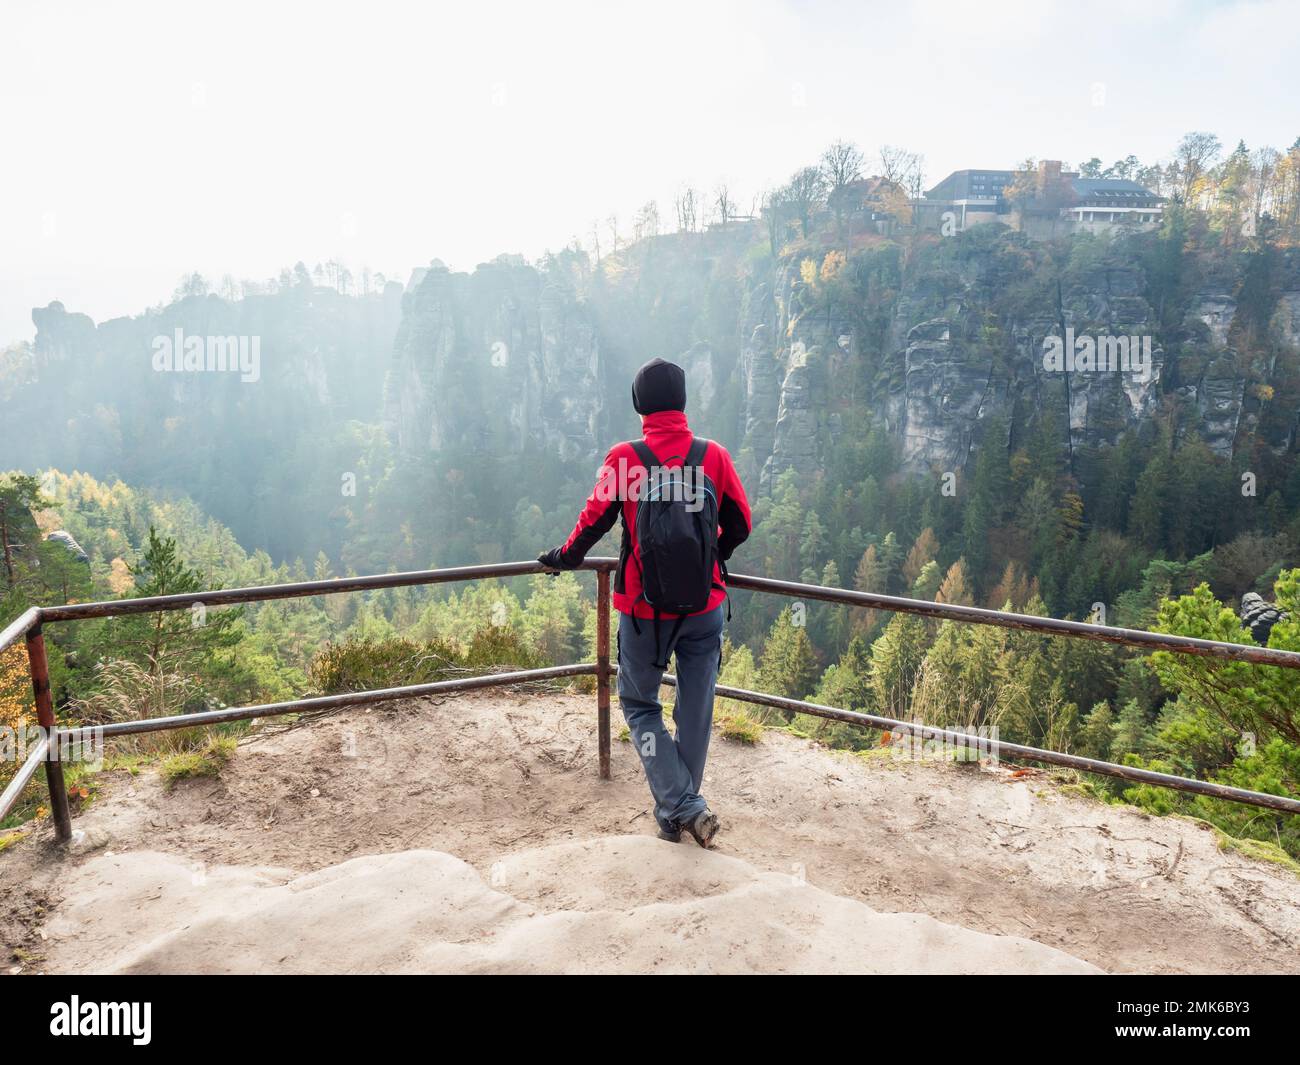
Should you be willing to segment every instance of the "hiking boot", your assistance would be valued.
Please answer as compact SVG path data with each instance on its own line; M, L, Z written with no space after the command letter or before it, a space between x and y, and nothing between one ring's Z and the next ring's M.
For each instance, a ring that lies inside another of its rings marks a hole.
M680 828L671 830L660 827L657 834L659 839L673 843L677 843L681 841L681 832Z
M692 820L683 825L684 830L688 832L702 848L709 849L720 827L720 822L716 815L706 808Z

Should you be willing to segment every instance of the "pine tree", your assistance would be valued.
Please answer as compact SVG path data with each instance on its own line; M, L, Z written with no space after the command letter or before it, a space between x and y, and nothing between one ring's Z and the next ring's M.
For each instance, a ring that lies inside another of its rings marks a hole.
M925 563L909 591L913 599L932 600L940 585L942 578L938 563L932 560Z
M41 540L35 546L35 555L40 563L33 572L31 583L36 597L44 604L77 602L93 598L93 584L89 565L58 540Z
M761 654L758 672L760 690L794 699L805 699L815 686L818 671L815 652L804 627L794 625L791 610L782 610L769 633Z
M766 549L767 576L789 580L793 574L800 572L800 551L804 520L803 508L799 500L795 470L786 471L778 477L773 491L770 508L761 522L756 522Z
M1059 476L1063 466L1066 439L1060 418L1052 405L1046 404L1037 412L1035 424L1026 447L1025 456L1027 460L1026 473L1030 479L1041 479L1051 486Z
M868 475L863 484L861 493L860 508L863 526L870 531L877 530L881 522L882 508L882 493L875 475Z
M333 576L332 568L328 557L323 551L319 551L314 562L312 579L317 581L328 580Z
M964 550L972 578L977 586L982 583L991 560L989 549L989 535L1001 522L1002 516L1010 503L1010 472L1005 448L1006 422L999 417L993 417L990 421L977 457L965 508L963 524Z
M36 545L42 541L33 514L45 507L36 478L20 474L9 474L0 481L0 575L6 591L14 589L26 573L34 567Z
M200 602L192 608L116 618L107 629L108 645L100 650L108 657L128 659L161 680L166 676L192 677L201 682L201 690L221 698L237 697L247 691L251 677L235 660L233 650L244 639L243 608L206 609ZM160 537L153 525L149 525L147 546L138 564L129 568L135 582L130 599L199 592L211 589L212 585L198 570L188 567L179 555L175 539Z
M879 561L877 546L872 543L864 552L855 572L854 587L857 591L883 593L885 589L885 566Z
M1132 753L1141 755L1145 753L1150 741L1150 727L1145 713L1135 698L1131 699L1121 710L1118 719L1112 726L1111 754L1114 759L1122 759L1124 755Z
M925 657L914 693L912 706L914 714L926 723L941 726L973 724L973 713L968 706L969 701L962 672L962 656L965 650L969 627L949 621L939 623L936 637Z
M1085 756L1105 760L1110 757L1112 741L1114 736L1114 717L1110 705L1106 700L1095 704L1085 719L1078 736L1078 751Z
M815 615L815 645L828 654L838 654L848 637L852 621L849 607L826 603L818 603ZM841 587L838 568L833 560L826 563L820 576L819 582L822 586L836 588Z
M573 573L563 573L558 576L536 575L532 578L532 590L523 612L521 627L528 642L542 654L546 660L554 664L575 661L583 631L583 603L581 587Z
M894 532L890 531L884 538L879 546L878 557L883 568L884 578L884 586L879 590L894 594L902 590L902 580L901 569L904 553Z
M854 637L839 660L825 671L812 698L814 702L850 711L869 712L872 708L872 691L869 678L870 666L870 650L861 637ZM844 723L807 716L808 726L813 736L830 745L852 749L862 749L873 745L877 735L875 731Z
M826 551L827 541L825 530L815 510L810 510L803 523L799 553L799 557L802 569L815 571L821 564Z
M882 594L886 591L887 577L885 565L879 560L877 547L873 544L867 548L858 564L854 579L854 588L858 591ZM854 632L860 634L869 634L874 628L879 618L880 611L870 608L855 608L852 617L852 627Z
M1162 445L1146 466L1138 479L1129 513L1128 533L1152 550L1158 550L1164 543L1165 522L1169 516L1167 494L1171 486L1172 474L1170 459Z
M927 632L925 620L912 614L897 614L872 646L870 677L873 693L882 713L904 718L909 710L912 690L925 655L927 643Z
M719 681L722 685L750 690L755 690L757 670L752 651L745 644L733 645L726 639L723 649L723 666L720 672ZM748 704L737 703L730 709L738 709ZM729 705L730 701L723 700Z
M1060 531L1060 514L1049 483L1042 478L1034 478L1026 488L1018 504L1017 523L1026 535L1030 546L1030 559L1036 569L1056 550Z
M1001 712L1000 700L1017 670L1017 657L1010 647L1010 630L992 626L962 626L962 647L958 659L965 703L970 712L970 724L977 726L999 724L998 718Z

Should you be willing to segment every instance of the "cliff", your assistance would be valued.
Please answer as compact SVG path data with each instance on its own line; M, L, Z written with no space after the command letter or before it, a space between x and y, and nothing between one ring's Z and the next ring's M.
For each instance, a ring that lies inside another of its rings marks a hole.
M687 367L693 424L730 447L756 496L787 469L816 480L872 430L893 442L901 470L915 474L964 470L994 424L1012 449L1024 448L1041 426L1054 434L1075 478L1085 486L1096 457L1131 435L1149 447L1164 428L1175 441L1197 438L1223 460L1293 451L1300 405L1300 259L1294 251L1186 253L1157 234L1035 242L998 225L909 244L872 236L841 249L829 232L771 254L761 224L741 222L721 228L646 238L594 262L573 248L531 265L505 256L465 274L435 263L414 273L409 286L359 300L307 284L239 301L194 296L134 318L96 324L56 304L33 312L38 331L27 368L10 380L0 441L11 465L80 468L145 486L183 489L249 543L282 556L324 549L334 558L361 511L337 494L339 479L354 474L373 489L387 476L390 450L405 470L367 519L419 522L432 543L461 537L452 555L481 540L477 530L393 513L393 499L440 500L450 475L466 488L454 508L503 529L516 522L503 498L544 500L588 479L608 443L638 434L627 386L637 365L657 354ZM160 373L151 365L150 343L177 330L189 336L259 336L263 363L256 387L228 374ZM1139 370L1050 365L1051 345L1080 336L1123 339L1150 354ZM547 515L521 544L562 532L567 517ZM245 471L250 480L232 489L217 474L222 462Z
M567 459L590 455L602 424L605 391L600 378L604 368L589 308L557 278L520 263L503 259L480 267L471 275L450 272L441 263L419 273L403 304L385 391L384 420L391 440L403 456L423 456L452 449L515 453L536 448Z
M337 513L343 476L364 469L368 441L350 427L379 421L383 367L388 361L401 314L399 285L366 297L345 296L332 289L306 284L237 300L195 294L136 316L96 323L56 302L32 312L37 335L29 350L11 355L10 374L0 374L0 452L3 468L83 470L103 480L119 479L142 488L187 494L249 544L289 558L307 542L335 554L341 529Z
M876 424L897 442L904 470L963 470L994 417L1006 424L1010 443L1022 443L1038 420L1050 413L1067 454L1115 446L1128 431L1150 433L1163 417L1225 459L1259 443L1284 452L1295 438L1295 415L1262 425L1260 396L1294 371L1294 358L1258 364L1237 348L1242 335L1234 291L1246 284L1239 263L1225 262L1183 297L1177 320L1158 312L1143 247L1085 237L1046 246L996 226L919 246L905 268L899 247L884 240L841 256L832 248L803 246L772 258L755 226L740 224L727 231L650 238L608 257L580 277L498 261L467 275L432 269L406 297L385 410L391 434L405 453L427 453L455 445L518 451L540 448L568 460L594 461L611 438L637 432L624 391L635 366L653 355L676 359L687 368L694 422L733 447L745 475L767 486L784 469L820 474L846 425ZM1050 368L1043 358L1055 337L1123 337L1150 357L1137 369ZM1300 350L1300 275L1287 261L1272 294L1274 344Z

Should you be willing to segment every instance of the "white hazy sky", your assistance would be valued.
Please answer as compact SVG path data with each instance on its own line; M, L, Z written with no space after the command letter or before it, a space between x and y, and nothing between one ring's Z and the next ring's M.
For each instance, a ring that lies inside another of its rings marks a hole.
M1166 160L1183 132L1203 128L1231 144L1289 146L1300 134L1300 5L1293 0L1068 0L837 2L666 0L643 2L286 3L282 2L133 3L3 0L0 23L0 344L33 335L29 309L56 299L101 321L166 300L183 272L263 278L294 262L336 259L401 278L436 256L462 270L507 251L533 256L590 232L592 221L616 213L628 229L637 206L656 198L665 219L683 181L708 188L725 179L745 204L842 136L874 156L885 143L921 152L931 182L960 167L1008 167L1031 155L1076 163L1091 157Z

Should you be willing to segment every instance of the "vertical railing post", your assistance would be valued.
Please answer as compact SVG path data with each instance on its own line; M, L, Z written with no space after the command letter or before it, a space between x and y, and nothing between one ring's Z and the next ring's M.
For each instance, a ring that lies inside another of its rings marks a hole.
M598 593L597 598L597 671L599 774L601 779L607 780L611 778L610 755L610 663L609 659L610 643L610 572L606 569L600 569L597 574Z
M52 703L47 655L43 637L42 628L39 624L27 633L26 643L38 722L50 741L45 766L52 813L57 839L66 843L71 837L70 815L62 765L59 759L59 746Z

